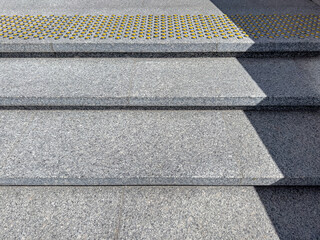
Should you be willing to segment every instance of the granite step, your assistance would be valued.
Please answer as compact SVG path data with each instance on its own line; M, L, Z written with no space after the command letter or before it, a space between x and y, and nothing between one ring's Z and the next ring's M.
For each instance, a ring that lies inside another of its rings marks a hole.
M318 0L314 0L312 1L318 5L320 5L320 1Z
M320 234L319 228L320 222L320 188L316 187L193 187L187 186L167 187L78 187L0 187L0 203L2 207L0 222L1 226L0 234L6 239L19 239L25 237L32 239L176 239L301 239L317 239Z
M167 58L55 58L0 58L0 108L88 108L86 109L121 107L171 107L182 108L199 107L222 108L259 109L265 107L279 108L284 107L320 107L320 57L309 57L307 58Z
M0 13L0 53L107 53L223 53L227 54L238 53L267 53L271 52L284 53L301 52L320 53L320 6L309 0L280 1L255 1L251 0L239 1L210 0L188 1L175 0L171 1L150 1L146 2L142 0L126 1L107 0L103 2L96 0L89 4L78 0L67 3L63 0L57 1L53 4L48 0L36 5L31 1L14 1L4 3Z
M106 110L102 111L70 110L59 111L1 110L0 114L1 154L0 185L320 185L320 111L287 111L195 110L166 111L154 110Z

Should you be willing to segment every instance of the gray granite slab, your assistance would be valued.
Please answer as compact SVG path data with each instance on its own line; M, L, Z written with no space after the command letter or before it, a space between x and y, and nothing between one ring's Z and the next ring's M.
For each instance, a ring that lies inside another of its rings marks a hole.
M214 58L203 58L199 59L150 59L136 60L137 66L136 78L133 82L130 101L130 105L137 106L236 106L304 106L319 105L320 87L320 79L316 69L301 69L297 64L300 60L293 61L292 59L276 59ZM309 62L315 62L320 63L318 58L311 58ZM315 77L310 77L311 73Z
M1 228L0 233L3 239L114 239L116 234L119 217L119 210L121 202L121 189L114 187L30 187L0 187L0 201L1 207L0 220Z
M180 110L176 111L138 110L66 111L26 111L34 116L28 128L21 134L17 128L12 130L11 136L19 136L19 141L1 161L0 176L0 184L12 185L210 185L320 185L319 151L320 117L319 111L268 112L262 111L240 111ZM1 111L1 114L11 117L6 121L18 124L22 121L14 114L10 115L11 111Z
M129 106L198 106L225 107L238 107L271 106L275 107L288 106L320 106L320 80L318 71L319 59L310 57L297 59L275 58L260 59L237 58L112 58L0 58L0 106L4 107L11 106L33 106L44 107L53 106L57 107L70 106L92 107Z
M4 160L19 143L23 135L27 130L30 125L32 120L34 117L32 113L24 111L6 111L4 112L0 111L0 143L1 147L0 154L0 169L3 165L2 164Z
M54 51L51 43L29 42L28 43L24 42L13 42L15 41L9 42L4 42L3 39L0 43L0 52L45 52L45 53Z
M317 239L320 233L319 228L320 221L319 216L320 206L318 201L320 192L319 188L303 187L198 187L183 186L177 187L77 187L72 186L64 187L8 187L0 187L0 202L1 206L0 219L1 226L0 233L3 238L8 239L132 239L256 239Z
M265 39L256 40L248 39L244 42L237 42L236 40L228 39L225 41L218 41L217 46L217 52L225 53L229 53L245 52L249 53L256 52L260 53L277 52L282 52L286 53L291 52L319 52L320 50L319 41L316 39L306 40L308 39L299 40L301 39L277 39L271 41L265 38Z
M97 58L89 59L49 59L45 58L37 59L14 58L12 59L0 59L1 64L0 77L1 81L0 100L2 106L12 106L16 105L29 106L66 106L106 105L104 106L117 105L128 105L128 99L131 82L131 73L134 68L134 63L130 64L120 59L110 59L106 60Z
M119 42L108 41L92 42L59 42L59 39L55 42L49 41L47 43L37 44L33 42L25 42L16 40L12 40L12 43L4 42L0 42L0 53L28 53L32 52L41 53L94 53L98 52L103 53L111 53L115 52L126 53L209 53L258 53L281 52L285 53L290 52L320 52L320 40L296 39L286 41L282 39L271 41L264 39L256 43L251 39L247 39L242 41L236 42L231 39L218 39L215 41L210 40L206 41L194 40L194 42L180 42L172 41L169 39L164 42L160 40L153 40L149 43L139 42L130 42L131 40L124 39Z
M318 188L271 188L235 187L128 187L126 191L119 238L124 239L317 239L320 233L319 228L320 220L319 215L320 207L318 199L320 193Z
M232 146L228 140L223 120L219 112L183 111L110 111L34 111L35 116L27 132L21 136L21 140L8 157L2 161L2 167L0 171L0 183L12 185L19 184L33 185L46 184L53 185L57 184L68 185L93 185L106 184L110 185L135 184L151 185L178 184L238 184L240 179L238 164L232 157Z
M315 200L319 197L319 188L305 187L292 187L288 188L280 187L255 187L255 189L263 206L277 233L278 237L281 239L317 239L320 234L320 221L319 217L320 207L319 201Z
M257 185L266 185L270 184L281 185L319 185L320 163L320 153L319 149L320 143L320 111L306 112L275 112L269 111L254 112L248 111L240 112L231 111L226 113L225 120L230 130L230 135L235 143L234 147L235 153L234 157L241 162L241 173L243 177L241 184L249 184L254 182Z
M274 0L231 0L227 1L221 0L167 0L160 1L152 0L148 1L138 0L125 0L121 1L113 0L94 0L90 1L74 0L70 1L58 0L56 1L44 0L40 2L33 0L15 0L9 1L1 0L0 5L2 6L0 14L12 15L16 14L21 15L36 15L41 14L45 15L56 14L140 14L221 14L274 14L275 12L279 14L318 14L320 7L311 1L305 0L284 0L280 1Z
M317 89L317 82L319 82L320 76L320 57L314 57L310 58L296 58L295 61L298 66L309 74L310 84L309 82L310 87L309 88Z
M129 42L129 40L125 40L121 43L110 43L106 42L96 43L62 43L52 44L53 52L86 52L84 53L96 52L109 53L107 52L134 53L142 53L140 52L149 53L157 53L168 52L172 53L189 52L217 52L217 45L218 45L215 41L203 43L193 43L187 42L189 43L182 42L178 43L174 42L173 43L169 40L165 42L160 42L161 40L149 42L150 43L137 43ZM14 49L7 49L2 52L18 52ZM37 50L33 51L37 53Z

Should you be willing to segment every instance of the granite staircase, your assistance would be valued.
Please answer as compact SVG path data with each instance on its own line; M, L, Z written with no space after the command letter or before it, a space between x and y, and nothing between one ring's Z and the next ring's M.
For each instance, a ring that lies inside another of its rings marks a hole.
M320 239L320 6L310 0L209 0L117 1L113 0L75 1L9 1L0 0L0 86L0 227L0 239Z

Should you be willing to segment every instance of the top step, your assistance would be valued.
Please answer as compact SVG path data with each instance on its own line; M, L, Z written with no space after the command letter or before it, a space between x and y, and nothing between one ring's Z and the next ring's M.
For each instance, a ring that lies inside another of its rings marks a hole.
M80 0L71 2L59 1L52 2L48 0L35 4L29 1L12 1L8 3L1 0L0 3L3 7L0 12L0 53L43 52L101 52L108 53L113 52L132 53L193 52L233 53L254 52L320 52L320 6L308 0L299 1L285 0L280 2L274 1L232 0L228 1L214 0L183 1L179 0L169 1L150 1L146 2L141 0L127 1L117 1L113 0L101 1L95 0L85 4Z

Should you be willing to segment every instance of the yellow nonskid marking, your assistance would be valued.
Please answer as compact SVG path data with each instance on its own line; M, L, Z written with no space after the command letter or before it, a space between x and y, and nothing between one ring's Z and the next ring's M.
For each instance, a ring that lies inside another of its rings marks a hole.
M47 16L39 15L33 16L29 15L21 16L16 15L12 16L0 15L0 38L12 40L17 38L42 40L47 38L51 38L56 40L63 39L114 39L118 40L128 38L132 40L139 39L157 39L164 40L169 38L182 39L190 39L192 40L204 37L207 39L218 38L225 39L236 37L235 39L251 38L256 39L262 38L267 39L310 39L314 38L319 39L320 35L320 15L275 15L277 14L269 15L210 15L179 15L175 14L171 15L119 15L112 14L111 16L97 15L85 15L87 16L75 15L71 16L65 15L59 16L53 15Z

